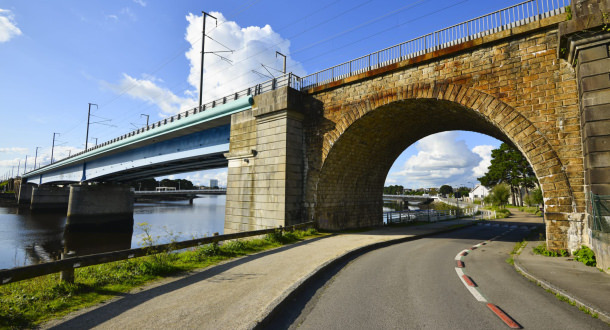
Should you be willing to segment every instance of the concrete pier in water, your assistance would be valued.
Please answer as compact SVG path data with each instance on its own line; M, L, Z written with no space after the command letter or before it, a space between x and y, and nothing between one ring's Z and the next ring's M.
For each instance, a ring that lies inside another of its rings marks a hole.
M106 230L120 230L124 228L131 228L133 224L134 196L134 192L132 188L126 185L110 184L99 184L95 185L81 184L70 185L70 192L67 215L67 220L66 225L72 229L97 227Z
M67 209L68 205L70 191L68 187L62 187L41 185L41 186L32 188L31 201L30 207L32 211L57 210L63 210Z

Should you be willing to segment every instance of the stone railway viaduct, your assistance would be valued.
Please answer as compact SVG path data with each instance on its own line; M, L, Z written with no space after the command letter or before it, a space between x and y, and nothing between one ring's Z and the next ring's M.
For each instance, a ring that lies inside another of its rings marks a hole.
M287 87L255 96L252 109L232 115L231 122L228 180L225 228L227 233L316 220L321 228L335 230L379 225L382 220L382 188L390 167L403 150L425 136L447 130L467 130L486 134L517 147L530 162L541 185L545 202L544 217L546 222L548 246L553 249L576 249L582 244L594 246L600 259L608 260L608 235L591 231L587 203L589 193L610 194L610 60L609 53L610 35L605 27L610 1L572 1L572 20L562 14L545 18L341 79L309 88L303 93Z
M225 233L284 226L315 220L321 229L336 230L382 225L382 190L388 171L401 152L420 139L434 133L453 130L466 130L486 134L517 147L531 164L541 185L545 202L544 214L548 248L573 250L585 243L594 249L601 269L610 268L610 221L592 218L591 193L610 196L610 0L571 0L571 19L557 6L552 11L534 10L537 16L514 20L475 33L471 29L460 39L441 42L444 33L470 29L491 16L497 21L514 9L537 8L544 0L529 0L512 7L414 40L420 42L419 52L404 52L403 45L387 48L397 53L381 60L384 50L303 78L287 75L288 87L277 88L275 79L271 82L272 90L264 93L258 85L253 100L250 88L241 100L236 92L231 103L224 97L217 108L197 108L184 113L182 120L154 124L141 132L130 133L52 165L26 174L24 178L43 185L45 193L66 201L68 193L47 185L83 181L69 187L68 222L83 210L83 222L94 221L90 214L123 213L133 221L133 192L128 188L111 184L166 171L183 171L228 165ZM29 200L28 189L20 189L19 196ZM108 185L89 185L87 181L101 181ZM33 209L35 193L30 190ZM173 148L176 154L163 153Z

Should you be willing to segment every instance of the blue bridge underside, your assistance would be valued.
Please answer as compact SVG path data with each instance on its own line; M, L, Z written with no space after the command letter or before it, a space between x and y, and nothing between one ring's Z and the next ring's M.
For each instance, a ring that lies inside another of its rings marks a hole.
M230 125L223 125L141 147L120 152L61 168L39 175L28 177L28 182L39 184L51 183L58 184L71 183L85 181L123 182L152 177L193 171L226 167L228 163L223 154L229 151Z

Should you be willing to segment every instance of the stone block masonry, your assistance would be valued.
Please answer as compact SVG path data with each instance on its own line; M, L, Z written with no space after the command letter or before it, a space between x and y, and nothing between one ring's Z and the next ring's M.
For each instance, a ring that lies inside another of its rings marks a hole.
M584 162L583 166L570 169L575 172L585 174L583 179L585 198L589 198L591 193L599 195L610 195L610 33L607 29L610 24L610 0L589 0L585 1L572 1L573 19L559 24L560 56L576 69L576 74L579 102L580 127L583 150ZM594 225L592 216L587 212L587 221L583 221L580 227L571 227L567 232L569 242L575 242L577 237L583 237L582 242L595 250L599 266L605 269L610 265L610 243L609 234L595 229L600 227ZM591 201L587 200L587 211L591 210ZM569 245L571 249L580 247Z
M307 144L307 177L305 203L309 217L317 218L322 228L335 229L380 225L382 210L381 193L389 168L404 149L424 137L434 133L452 130L468 130L490 135L517 147L530 162L542 186L545 203L548 243L551 248L572 248L582 243L582 236L574 235L571 241L568 231L581 232L586 208L583 172L584 164L576 71L570 64L558 58L558 25L566 17L555 16L409 59L312 89L308 92L324 105L320 114L309 114L305 125Z
M253 109L232 115L229 153L225 154L229 161L225 221L225 233L253 230L296 224L305 221L303 209L303 184L305 173L304 166L303 113L306 106L306 96L292 89L286 87L254 97Z
M607 137L609 130L609 59L607 44L596 36L598 44L588 44L577 56L579 63L562 58L566 44L561 31L578 31L580 22L566 30L562 26L567 16L555 15L421 55L408 58L311 88L304 96L288 87L256 96L252 110L233 115L230 142L225 232L243 231L293 223L313 219L323 229L338 230L382 225L382 191L388 171L401 152L420 139L435 133L454 130L467 130L489 135L518 148L530 163L541 185L545 202L544 214L549 248L573 250L588 242L586 215L588 187L599 193L605 192L609 183L607 170L610 159ZM596 3L599 9L610 0L600 0Z

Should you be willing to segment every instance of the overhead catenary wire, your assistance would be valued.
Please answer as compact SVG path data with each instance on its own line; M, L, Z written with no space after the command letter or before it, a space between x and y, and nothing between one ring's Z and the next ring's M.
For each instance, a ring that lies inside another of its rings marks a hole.
M316 43L305 46L294 52L288 55L292 55L310 48L317 46L317 45L331 40L356 30L368 24L371 24L385 17L395 14L400 11L405 10L413 6L421 3L426 0L422 0L412 4L408 5L400 8L389 13L385 14L380 17L368 21L355 27L345 30L333 36L321 41L317 41ZM325 53L336 51L348 45L356 43L355 41L354 43L350 43L343 46L330 51L325 51ZM242 61L246 60L255 56L263 52L263 51L258 53L247 57L241 60ZM249 71L237 77L241 77L248 74L252 74L252 71ZM265 49L268 49L274 46L278 45L288 40L283 40L282 42L278 43ZM371 37L382 32L380 32L368 36L363 39L371 38ZM303 33L314 28L310 28L298 33L301 34ZM154 106L154 104L147 104L147 108ZM304 63L310 60L311 58L305 61L301 61L300 63ZM403 25L407 23L402 23L397 25ZM432 15L432 13L425 15L426 16ZM211 40L218 41L210 37ZM228 21L228 20L221 22L224 23ZM138 85L134 84L133 88ZM178 56L182 54L182 50L181 52ZM185 47L186 50L189 47ZM145 101L147 103L151 101ZM213 72L212 74L218 72ZM368 1L364 3L368 3ZM383 31L387 31L387 29ZM275 68L272 69L276 70Z

